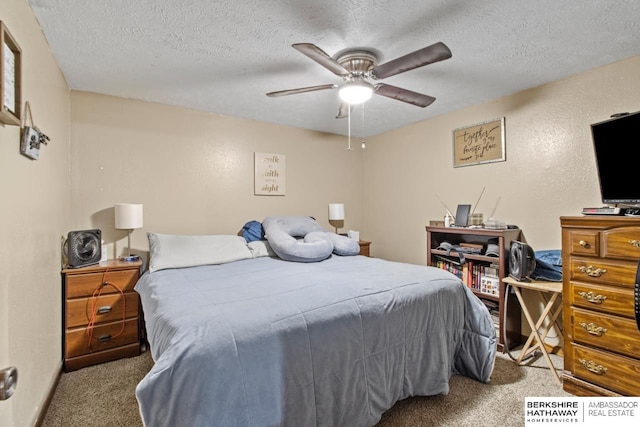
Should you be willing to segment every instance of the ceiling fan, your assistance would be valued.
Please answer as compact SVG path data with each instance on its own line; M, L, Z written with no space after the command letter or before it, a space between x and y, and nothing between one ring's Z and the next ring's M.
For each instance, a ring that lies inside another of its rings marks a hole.
M341 85L329 84L270 92L265 95L275 97L338 88L341 102L336 118L342 118L347 116L351 106L365 102L374 94L383 96L401 101L424 108L435 101L434 97L376 81L436 62L451 58L452 54L449 48L441 41L382 64L378 64L379 56L373 49L362 48L350 49L339 52L334 59L316 45L309 43L298 43L291 46L297 50L342 78L345 82Z

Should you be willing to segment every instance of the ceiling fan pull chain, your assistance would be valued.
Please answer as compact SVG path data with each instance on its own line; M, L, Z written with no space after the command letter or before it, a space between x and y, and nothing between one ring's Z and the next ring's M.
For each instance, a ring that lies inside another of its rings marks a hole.
M351 151L351 109L349 105L348 114L348 145L347 150Z
M361 148L364 149L365 149L366 145L365 144L365 130L364 123L365 109L365 105L363 102L362 107L362 137Z

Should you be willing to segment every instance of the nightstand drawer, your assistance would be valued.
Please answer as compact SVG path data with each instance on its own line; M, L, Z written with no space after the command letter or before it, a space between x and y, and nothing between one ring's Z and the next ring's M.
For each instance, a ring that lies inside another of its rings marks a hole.
M138 317L138 294L134 292L126 292L123 297L120 293L104 295L96 298L78 298L66 301L66 314L67 328L87 325L91 320L92 314L92 310L95 311L95 323L98 323L121 320L123 317L123 309L125 318Z
M81 355L100 351L138 342L139 338L138 333L138 317L124 321L124 330L122 330L122 322L113 322L99 325L94 327L91 343L89 345L89 338L86 327L67 330L66 335L66 358L76 357Z
M113 284L123 291L132 291L139 277L139 271L136 269L131 269L127 270L120 270L108 271L104 274L100 272L72 275L74 274L68 274L66 278L66 297L71 298L91 296L98 287L105 281ZM119 292L113 286L105 286L102 293L114 293Z

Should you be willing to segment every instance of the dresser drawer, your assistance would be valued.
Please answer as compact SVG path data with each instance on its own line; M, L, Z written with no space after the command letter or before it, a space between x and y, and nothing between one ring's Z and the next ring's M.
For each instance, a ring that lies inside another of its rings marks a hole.
M98 287L105 281L113 284L123 291L132 291L139 277L139 271L135 269L130 269L126 270L120 270L108 271L105 273L100 272L79 274L75 275L70 274L66 276L66 297L71 298L91 296ZM112 286L104 286L102 293L116 293L119 291Z
M636 261L640 258L640 227L621 227L605 231L602 234L604 250L602 256L612 258L626 259Z
M138 294L135 292L128 292L123 295L118 293L105 295L95 298L79 298L66 301L66 327L69 328L86 325L91 321L92 311L95 311L95 324L99 323L120 320L123 318L123 309L125 318L138 317Z
M640 361L623 356L614 354L599 350L578 345L572 345L573 356L572 359L573 365L569 367L571 372L577 377L619 393L630 396L640 396L640 382L637 380L640 376Z
M634 318L633 289L620 287L591 284L579 282L570 282L570 291L565 294L565 298L569 298L570 304L579 307L615 314L620 316Z
M570 254L575 255L594 256L598 256L599 254L600 235L598 231L592 230L573 230L569 232L570 234Z
M640 331L638 331L635 319L628 319L601 313L596 313L585 310L570 308L573 321L571 325L573 337L574 341L580 343L597 347L632 357L640 357Z
M125 320L124 330L122 330L122 322L112 322L95 326L93 331L91 343L89 344L89 338L87 334L87 328L79 328L67 330L66 335L66 358L76 357L81 355L100 351L135 343L139 341L138 332L138 317Z
M594 259L579 257L572 257L570 261L570 280L575 281L582 281L594 283L610 284L618 286L633 288L637 266L637 263L624 261L619 261L603 259Z

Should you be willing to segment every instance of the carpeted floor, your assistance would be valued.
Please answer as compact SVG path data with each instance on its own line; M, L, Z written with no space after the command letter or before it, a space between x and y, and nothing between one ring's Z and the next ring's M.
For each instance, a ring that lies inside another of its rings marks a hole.
M490 383L484 384L455 374L450 381L450 394L428 397L415 397L399 402L383 416L377 427L416 427L453 426L457 427L494 426L507 427L524 426L524 397L569 396L557 382L541 357L530 361L529 366L517 366L507 354L498 354ZM136 385L154 364L148 351L140 356L89 367L71 373L63 373L43 423L43 427L79 427L102 426L137 427L142 425L134 392ZM562 369L562 358L552 355L556 368ZM517 356L518 352L514 351L512 355Z

